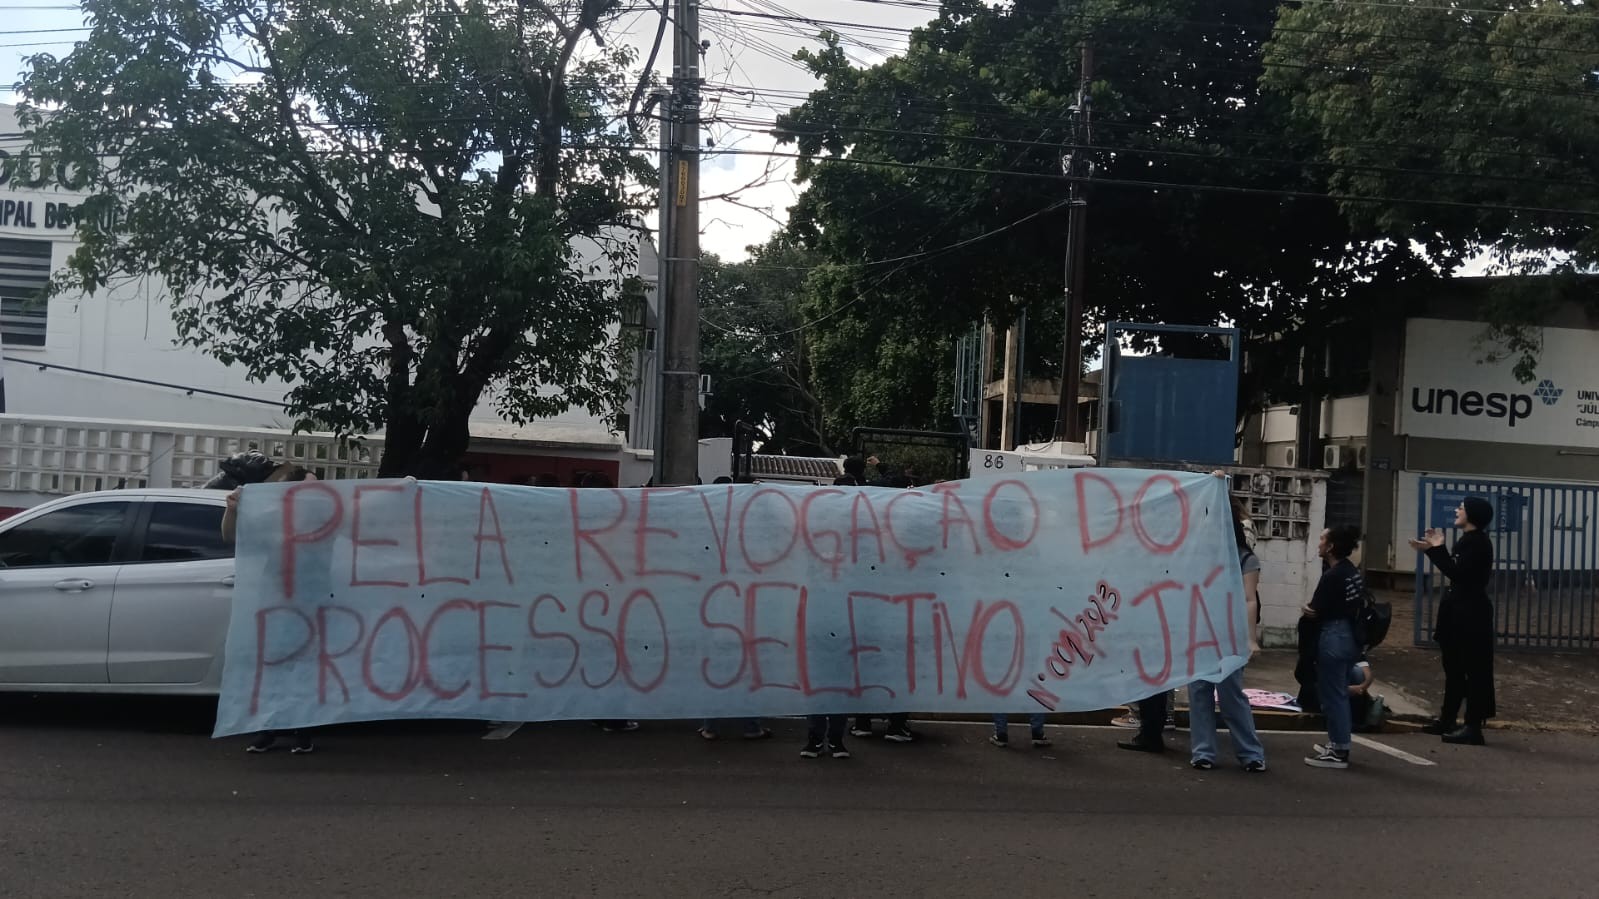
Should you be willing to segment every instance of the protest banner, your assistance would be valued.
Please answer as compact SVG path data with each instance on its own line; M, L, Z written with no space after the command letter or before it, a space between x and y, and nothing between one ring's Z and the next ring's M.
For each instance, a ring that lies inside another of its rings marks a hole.
M1199 679L1220 679L1246 662L1249 636L1225 482L1210 476L1127 470L1032 472L1009 479L946 483L919 490L731 485L682 488L565 490L449 482L351 481L249 486L241 498L236 582L216 736L393 717L518 720L737 717L826 713L1074 711L1110 707Z

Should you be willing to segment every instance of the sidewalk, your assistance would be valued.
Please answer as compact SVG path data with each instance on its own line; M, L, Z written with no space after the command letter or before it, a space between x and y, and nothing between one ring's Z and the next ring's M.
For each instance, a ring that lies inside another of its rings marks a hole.
M1501 651L1495 655L1495 680L1498 717L1491 722L1493 727L1599 734L1599 653L1572 653ZM1393 604L1394 618L1386 641L1368 655L1375 674L1375 691L1384 696L1396 724L1426 720L1436 716L1442 703L1443 674L1437 649L1414 646L1414 607L1413 594L1379 591L1379 599ZM1245 682L1248 687L1291 693L1298 692L1293 676L1296 658L1294 652L1278 650L1259 653L1246 670Z

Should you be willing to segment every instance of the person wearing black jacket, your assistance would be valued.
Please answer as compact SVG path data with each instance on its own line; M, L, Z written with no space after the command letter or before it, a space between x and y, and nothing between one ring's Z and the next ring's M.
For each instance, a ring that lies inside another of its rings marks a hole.
M1304 759L1308 766L1331 769L1348 769L1351 744L1352 714L1347 687L1347 673L1362 653L1357 633L1357 620L1365 595L1363 576L1349 558L1359 544L1360 531L1351 525L1329 528L1321 537L1321 555L1330 564L1319 581L1309 604L1302 608L1303 616L1316 620L1318 627L1316 671L1318 694L1327 723L1328 743L1315 747L1313 755Z
M1442 530L1429 529L1422 540L1410 540L1411 547L1423 553L1449 581L1449 587L1437 610L1433 637L1440 646L1445 677L1445 696L1439 720L1426 731L1441 735L1445 743L1483 746L1482 724L1497 713L1492 669L1495 638L1494 610L1487 591L1494 564L1492 543L1485 531L1494 516L1493 504L1479 497L1467 497L1457 509L1455 524L1464 531L1451 552L1446 546ZM1455 724L1463 701L1465 705L1465 725L1456 730Z

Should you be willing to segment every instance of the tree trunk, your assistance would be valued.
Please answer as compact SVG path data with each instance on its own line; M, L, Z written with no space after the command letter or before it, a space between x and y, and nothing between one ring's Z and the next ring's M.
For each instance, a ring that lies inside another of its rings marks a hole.
M425 436L425 429L414 417L406 414L396 414L391 411L386 422L382 455L378 475L383 478L396 478L415 474L415 469Z

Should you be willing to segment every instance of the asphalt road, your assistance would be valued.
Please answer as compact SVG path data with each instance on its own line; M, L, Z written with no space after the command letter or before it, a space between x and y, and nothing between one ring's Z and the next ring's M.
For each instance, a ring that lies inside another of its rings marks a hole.
M323 732L315 755L246 755L241 740L212 741L204 703L0 696L0 896L796 896L1049 896L1104 897L1594 896L1599 875L1591 854L1599 833L1599 739L1555 735L1497 734L1486 749L1447 747L1420 735L1377 739L1432 766L1358 747L1349 772L1312 770L1300 764L1311 735L1267 735L1271 773L1254 777L1229 766L1205 774L1188 769L1185 734L1168 735L1177 751L1158 757L1116 751L1110 729L1054 728L1052 749L1030 750L1018 726L1010 750L992 748L981 725L925 724L923 743L906 746L854 739L852 761L801 760L799 722L779 721L774 741L703 743L686 723L649 723L638 733L607 735L581 724L529 725L504 741L483 741L481 725L364 725Z

